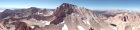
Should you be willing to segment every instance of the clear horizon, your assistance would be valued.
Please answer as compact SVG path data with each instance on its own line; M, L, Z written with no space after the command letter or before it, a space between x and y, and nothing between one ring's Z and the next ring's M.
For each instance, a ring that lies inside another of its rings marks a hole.
M32 7L45 8L55 9L59 6L64 2L76 5L82 7L84 7L88 9L121 9L134 10L140 10L140 0L0 0L0 8L28 8Z

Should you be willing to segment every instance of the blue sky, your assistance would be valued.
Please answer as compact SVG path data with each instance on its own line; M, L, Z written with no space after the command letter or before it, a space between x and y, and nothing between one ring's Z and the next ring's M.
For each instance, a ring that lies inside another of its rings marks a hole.
M33 7L46 8L53 8L54 9L59 6L64 2L65 2L79 6L84 7L90 9L122 9L135 10L140 10L140 0L0 0L0 9L1 7L4 8L26 8Z

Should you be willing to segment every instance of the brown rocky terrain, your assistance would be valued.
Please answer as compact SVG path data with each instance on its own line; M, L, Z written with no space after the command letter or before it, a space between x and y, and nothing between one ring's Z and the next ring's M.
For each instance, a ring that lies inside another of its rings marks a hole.
M140 30L139 22L140 22L139 20L140 18L138 13L134 13L127 10L126 11L124 10L116 10L100 11L93 11L86 8L77 6L72 4L66 3L64 3L55 9L47 10L49 9L42 9L34 7L33 7L26 9L18 9L14 10L6 9L5 11L1 12L0 17L0 30Z

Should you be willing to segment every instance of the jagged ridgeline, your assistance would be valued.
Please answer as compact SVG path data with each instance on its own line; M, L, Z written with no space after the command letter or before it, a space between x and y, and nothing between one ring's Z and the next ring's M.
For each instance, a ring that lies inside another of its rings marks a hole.
M139 15L138 15L135 13L126 13L128 12L116 14L112 16L109 14L103 14L103 13L101 14L94 11L92 11L86 8L71 4L67 3L62 3L62 5L61 5L55 9L44 9L33 7L25 9L18 9L14 10L6 9L5 11L1 12L0 17L0 30L139 30ZM136 27L138 28L133 28Z

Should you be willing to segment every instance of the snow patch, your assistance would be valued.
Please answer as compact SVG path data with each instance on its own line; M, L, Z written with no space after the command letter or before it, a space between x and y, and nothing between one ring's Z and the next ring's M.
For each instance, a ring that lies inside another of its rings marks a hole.
M28 20L34 21L38 21L34 18L32 18Z
M81 20L86 24L87 24L85 20Z
M51 16L49 15L43 15L46 16Z
M38 12L38 14L44 14L42 13Z
M50 23L50 21L41 21L41 23L45 23L45 25L49 25Z
M112 29L117 30L117 28L115 27Z
M117 30L117 28L113 26L108 25L110 26L108 27L111 27L115 30Z
M79 30L86 30L81 26L77 26Z
M64 6L66 5L61 5Z
M63 25L62 30L68 30L68 28L66 24L64 24L64 27Z
M35 26L29 26L33 29Z
M73 13L70 15L74 15L74 13Z
M89 21L87 21L87 25L88 23L90 25Z
M49 25L50 23L50 21L45 21L45 25Z
M37 19L31 18L31 20L35 20Z
M82 20L84 23L90 25L89 21L87 20Z
M101 28L101 30L106 30L102 28Z

